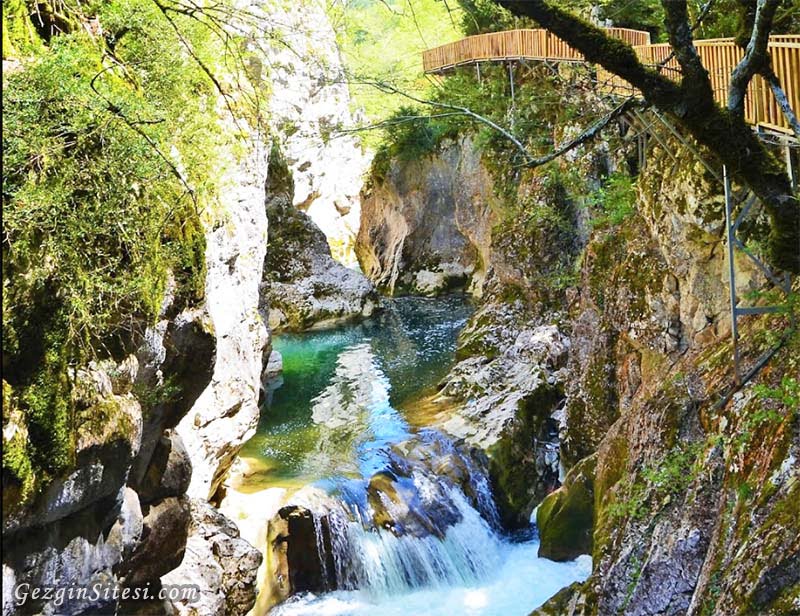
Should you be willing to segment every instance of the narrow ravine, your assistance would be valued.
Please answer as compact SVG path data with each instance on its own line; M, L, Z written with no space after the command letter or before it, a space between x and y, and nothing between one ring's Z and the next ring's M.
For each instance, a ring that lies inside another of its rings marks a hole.
M414 413L414 401L433 390L454 363L457 335L473 311L468 298L452 295L434 299L409 297L386 300L384 310L371 318L325 330L275 336L273 344L283 357L283 372L269 386L257 433L241 451L249 469L235 488L245 494L282 487L289 507L301 507L313 523L314 554L305 556L306 563L292 562L297 530L289 532L288 569L295 595L269 612L275 614L385 614L415 613L450 614L463 610L471 614L523 614L571 582L585 579L592 567L588 556L564 564L537 558L538 542L533 528L510 536L500 525L483 460L478 453L423 425ZM275 582L268 571L262 584L262 594Z

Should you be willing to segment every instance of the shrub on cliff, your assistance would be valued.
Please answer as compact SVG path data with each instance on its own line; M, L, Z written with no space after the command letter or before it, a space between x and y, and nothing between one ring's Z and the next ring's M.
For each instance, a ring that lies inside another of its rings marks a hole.
M114 0L84 7L71 1L60 6L62 21L50 23L46 32L34 27L29 17L32 5L19 2L4 10L3 37L20 56L3 82L3 285L5 341L2 361L9 394L22 413L28 429L28 451L32 464L4 458L3 485L30 481L17 475L28 468L41 479L59 474L72 465L76 429L70 389L73 369L88 359L129 352L133 340L156 317L170 272L177 281L177 293L189 303L201 299L204 286L204 237L201 226L202 211L213 206L217 190L216 151L223 137L216 110L219 95L206 70L219 54L221 42L202 20L176 14L168 21L154 3Z

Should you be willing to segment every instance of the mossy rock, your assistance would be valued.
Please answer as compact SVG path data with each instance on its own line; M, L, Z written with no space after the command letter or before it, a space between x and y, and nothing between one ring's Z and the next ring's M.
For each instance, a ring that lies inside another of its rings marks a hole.
M540 539L539 556L558 561L571 560L582 554L591 554L592 548L594 494L594 476L597 458L596 454L586 458L577 464L568 474L563 485L544 499L537 511L537 523Z
M589 583L574 582L565 587L532 612L529 616L593 616L597 614L596 603L596 597L592 591Z
M531 511L557 483L557 477L542 471L537 461L536 443L546 439L552 412L564 397L559 387L543 386L521 401L513 425L506 429L502 438L488 450L490 479L501 521L506 528L525 528L528 524Z

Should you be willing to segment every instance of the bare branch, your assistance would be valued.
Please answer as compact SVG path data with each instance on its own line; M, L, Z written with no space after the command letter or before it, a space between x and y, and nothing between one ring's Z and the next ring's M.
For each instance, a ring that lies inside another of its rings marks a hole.
M405 92L394 86L384 82L370 81L362 81L361 84L374 86L384 92L399 95L420 104L451 110L450 112L425 116L405 116L388 120L364 127L354 129L338 131L343 134L375 129L400 124L405 122L452 116L465 116L485 125L497 132L510 141L523 156L524 162L519 166L533 168L543 165L556 159L579 146L596 138L608 124L642 102L632 97L625 100L605 116L583 131L575 138L544 156L537 157L532 155L518 137L493 121L465 107L440 102L427 99Z
M771 66L767 66L760 72L769 84L776 99L789 125L797 137L800 138L800 121L792 109L787 96L781 85L780 81L774 72Z
M465 107L422 98L399 89L389 83L376 81L363 81L361 85L371 85L376 88L385 93L400 95L401 96L417 103L430 106L459 112L489 127L498 132L508 139L520 152L527 160L532 158L525 147L519 139L513 134L493 121Z
M526 166L531 167L537 167L552 161L581 145L595 139L605 127L617 118L623 115L636 106L641 106L642 102L634 98L628 98L604 117L588 128L575 138L547 155L529 160Z
M370 124L347 129L340 129L336 131L335 136L342 136L375 130L385 128L389 126L394 126L416 121L426 121L432 119L436 119L448 117L459 117L464 116L463 112L457 111L453 112L427 115L397 116L387 120Z
M772 22L780 0L758 0L751 36L742 59L732 72L728 93L727 108L742 117L744 113L744 101L747 89L753 76L769 65L770 60L767 50Z

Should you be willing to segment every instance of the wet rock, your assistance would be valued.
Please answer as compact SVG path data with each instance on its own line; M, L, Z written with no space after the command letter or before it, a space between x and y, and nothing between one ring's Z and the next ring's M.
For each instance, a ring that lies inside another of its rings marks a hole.
M437 481L416 476L415 478L399 476L387 471L374 474L370 479L367 491L368 501L372 511L372 520L376 527L387 529L397 536L410 535L416 537L424 537L432 535L442 539L447 528L461 521L461 516L446 492ZM420 489L421 483L425 494Z
M592 554L592 544L594 499L593 485L596 455L583 460L568 473L562 486L544 498L537 510L536 523L539 531L540 543L538 556L558 561L571 560L582 554Z
M291 504L281 508L268 524L267 535L268 567L267 578L270 583L270 597L268 603L272 605L284 600L293 594L303 592L321 592L335 587L334 564L332 556L330 526L326 517L301 505ZM322 536L324 556L320 556L317 540L317 525Z
M561 590L531 613L530 616L591 616L593 613L591 604L583 594L584 587L581 583L575 582Z
M551 416L564 400L561 390L569 341L555 326L524 327L511 318L479 347L474 330L468 331L465 338L473 351L480 349L484 353L461 360L451 371L443 383L441 395L463 403L440 424L443 430L487 451L490 459L490 473L495 491L495 496L504 524L514 527L526 526L533 507L557 485L558 428ZM508 313L502 309L482 312L487 321L475 320L475 329L490 328L499 314L501 324Z

